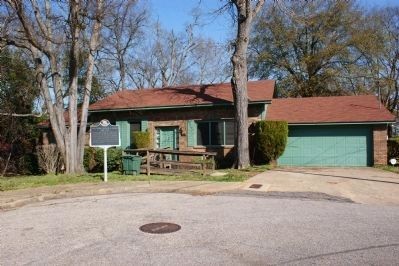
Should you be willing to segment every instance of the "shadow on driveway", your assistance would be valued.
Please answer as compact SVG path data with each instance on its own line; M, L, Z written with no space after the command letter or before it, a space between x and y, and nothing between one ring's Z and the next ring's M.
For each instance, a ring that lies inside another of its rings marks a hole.
M394 244L377 245L361 248L346 250L328 253L320 254L312 256L305 257L297 259L286 261L278 265L292 264L293 263L314 259L323 258L327 256L332 256L357 252L361 252L370 250L375 249L381 249L385 248L398 247L399 243L392 243Z
M399 186L399 180L398 182L382 180L367 178L362 178L350 176L335 175L329 174L325 174L310 172L306 172L296 170L282 169L273 169L273 171L285 172L292 173L296 173L303 174L320 176L333 177L348 179L356 180L369 181L376 182L394 184L398 184ZM386 178L390 178L388 177L383 177Z

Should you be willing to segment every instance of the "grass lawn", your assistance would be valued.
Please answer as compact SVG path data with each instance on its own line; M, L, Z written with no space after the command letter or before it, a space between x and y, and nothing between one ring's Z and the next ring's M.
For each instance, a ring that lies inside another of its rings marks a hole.
M272 168L268 165L264 165L262 166L255 166L244 170L230 169L221 169L217 172L224 172L228 174L224 176L212 176L208 175L204 176L197 174L169 175L152 175L149 177L147 175L123 175L119 172L114 172L108 173L108 182L133 181L147 181L149 178L153 181L182 181L186 180L197 181L233 182L241 182L259 173ZM83 175L67 175L63 174L55 175L25 176L0 177L0 191L14 190L18 189L67 184L86 183L98 183L102 182L103 173L88 173Z
M373 166L376 168L387 171L395 173L397 173L398 175L399 171L399 167L398 166L386 165L376 165L378 166Z

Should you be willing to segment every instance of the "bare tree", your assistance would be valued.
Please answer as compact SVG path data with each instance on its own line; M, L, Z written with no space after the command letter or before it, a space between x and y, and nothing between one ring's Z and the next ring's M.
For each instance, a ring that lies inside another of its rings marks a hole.
M103 0L88 1L71 0L67 2L63 1L37 0L24 1L14 0L6 0L5 5L0 14L2 21L7 21L1 29L1 45L12 45L30 52L33 60L36 78L49 115L52 129L59 149L66 168L66 173L75 173L83 171L83 152L87 122L87 114L95 62L95 54L99 46L100 34L105 8ZM80 116L80 126L78 131L78 80L79 62L82 48L87 50L87 67L82 98L83 99ZM63 62L65 51L69 53L69 61L67 75L63 75ZM68 111L69 120L66 122L64 115L65 107ZM88 38L88 46L84 46L82 39Z
M156 39L154 48L158 66L161 76L162 87L178 84L178 80L185 71L189 69L192 62L188 62L187 59L190 53L195 47L193 32L193 28L190 24L186 29L186 34L177 35L173 32L167 33L159 27L159 23L156 28Z
M378 90L373 92L378 94L382 102L389 110L398 112L399 92L399 7L388 7L380 10L374 11L368 19L368 21L375 33L374 49L369 49L368 52L369 63L366 68L372 73L370 73L372 84L369 86Z
M154 46L150 39L145 39L141 44L140 49L137 49L137 52L133 56L129 58L129 67L127 71L127 74L132 81L137 89L152 88L160 86L160 78L157 60L154 50Z
M127 58L132 49L138 42L142 41L141 30L147 18L147 10L143 7L138 6L138 0L118 0L113 3L114 6L110 8L110 14L106 17L104 25L104 39L106 40L103 44L102 51L105 55L104 60L110 60L116 63L119 77L116 82L113 82L117 90L124 90L127 86Z
M248 104L247 81L248 72L247 67L247 53L249 41L251 25L253 20L261 9L264 4L265 0L250 1L252 0L230 0L230 3L235 7L237 27L237 33L234 45L234 51L231 59L233 67L233 72L231 82L233 92L235 111L235 118L237 135L235 140L237 157L236 160L236 166L238 169L247 168L250 164L249 153L248 130Z
M192 73L193 71L194 76L193 76L195 84L208 84L226 82L231 75L231 70L228 53L227 45L219 44L212 39L196 38L197 45L193 50L191 54L190 60L194 62Z
M162 28L160 24L156 23L153 29L153 36L142 42L141 53L136 53L131 60L130 67L128 71L128 75L134 82L138 88L161 86L163 87L192 82L190 70L194 63L190 58L192 52L196 45L194 38L192 25L187 26L185 32L177 34L173 31L168 31Z
M155 25L153 37L149 34L147 39L143 41L140 47L128 63L129 67L127 72L137 88L156 87L161 86L163 87L189 83L202 84L226 81L230 75L228 58L226 50L227 45L219 44L212 40L194 36L194 23L186 27L185 32L176 33L172 31L167 31L161 28L160 24Z

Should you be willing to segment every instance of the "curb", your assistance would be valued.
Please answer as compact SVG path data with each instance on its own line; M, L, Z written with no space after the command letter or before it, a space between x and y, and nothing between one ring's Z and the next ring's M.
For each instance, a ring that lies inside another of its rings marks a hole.
M6 199L2 202L0 202L0 211L6 211L15 209L26 205L50 200L71 198L93 196L118 194L129 193L177 193L188 194L196 196L210 195L222 192L225 192L233 190L241 186L241 184L229 183L229 186L223 186L223 183L212 183L191 184L177 183L176 187L166 187L158 186L148 187L132 186L106 187L95 189L86 189L81 187L71 188L66 188L62 190L55 190L52 192L46 193L42 193L35 195L29 195L25 198L15 199L17 196L10 195L10 199ZM215 188L210 188L206 186L217 184Z

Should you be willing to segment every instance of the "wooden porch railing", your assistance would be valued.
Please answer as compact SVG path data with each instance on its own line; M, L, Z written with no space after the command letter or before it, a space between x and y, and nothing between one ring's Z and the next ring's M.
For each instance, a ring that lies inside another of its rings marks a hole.
M159 174L174 174L184 172L184 170L178 168L181 166L186 168L196 169L200 169L204 176L208 170L215 171L215 156L218 154L215 152L208 152L186 151L175 150L165 149L125 149L124 152L130 154L135 153L142 156L142 165L144 162L144 167L141 168L146 170L145 171L148 176L152 173ZM173 155L177 156L181 155L186 156L199 157L198 162L188 162L176 160L172 160ZM211 168L209 170L207 167L208 164L211 164Z

